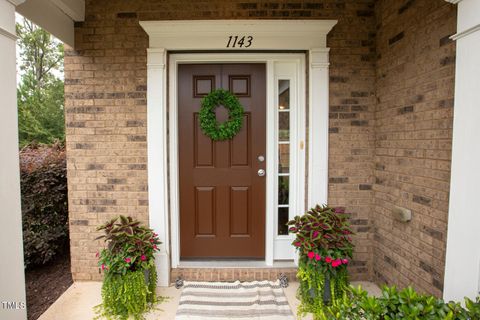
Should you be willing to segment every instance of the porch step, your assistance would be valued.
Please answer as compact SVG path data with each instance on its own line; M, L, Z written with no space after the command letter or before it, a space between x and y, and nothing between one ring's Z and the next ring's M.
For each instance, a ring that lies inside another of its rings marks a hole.
M266 280L273 281L278 280L281 274L286 275L289 281L296 281L296 277L297 269L292 267L281 268L277 267L271 268L234 268L230 267L226 268L208 268L188 267L172 268L171 271L170 277L172 284L178 278L189 281L221 281L230 282L238 280L241 281L256 281Z

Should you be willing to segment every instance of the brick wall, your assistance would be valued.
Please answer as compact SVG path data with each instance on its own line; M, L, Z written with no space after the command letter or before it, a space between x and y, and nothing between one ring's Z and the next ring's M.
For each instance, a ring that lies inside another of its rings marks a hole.
M404 1L382 0L373 5L373 1L271 1L267 3L254 1L210 1L181 3L176 2L130 1L87 2L87 21L76 25L76 51L67 50L65 61L66 117L71 235L72 269L75 280L99 279L95 253L102 244L94 241L96 226L119 213L129 214L148 222L146 136L146 50L149 40L138 24L138 20L284 18L339 19L338 23L327 39L331 49L330 86L330 142L329 201L332 205L343 206L351 213L357 234L355 238L357 247L351 271L354 279L371 279L403 286L413 283L421 290L441 295L443 277L449 185L454 65L454 44L447 39L455 30L455 7L441 1L413 0ZM391 209L396 205L413 210L413 221L405 224L392 220Z
M448 208L454 84L455 44L447 38L456 31L456 7L443 1L421 0L381 0L376 3L377 31L377 54L375 150L375 177L374 192L375 208L372 220L374 227L374 277L377 282L395 284L402 286L413 284L419 290L442 296ZM391 211L394 206L404 207L412 210L413 218L410 223L401 223L392 218Z
M318 1L274 0L268 2L250 1L149 1L145 0L99 1L86 0L86 21L75 25L76 50L66 50L65 65L67 144L72 271L75 280L100 279L94 254L102 244L93 240L97 235L95 228L106 220L120 213L133 215L146 223L148 219L146 127L146 60L147 36L138 24L138 20L279 18L288 19L339 19L338 23L328 38L328 45L331 49L330 116L331 120L330 159L330 204L343 206L351 213L357 234L355 238L357 249L351 271L355 279L371 279L373 250L369 216L373 207L374 108L375 58L375 21L373 0Z
M329 167L329 189L328 202L334 206L344 206L347 212L351 213L353 228L356 232L355 243L354 260L349 270L353 279L360 280L371 279L373 250L372 243L371 223L369 217L373 208L373 196L372 185L374 181L373 172L374 140L374 121L375 99L374 95L375 69L375 20L372 3L368 1L352 1L347 3L341 17L331 17L340 20L328 37L327 46L331 48L330 55L330 90Z

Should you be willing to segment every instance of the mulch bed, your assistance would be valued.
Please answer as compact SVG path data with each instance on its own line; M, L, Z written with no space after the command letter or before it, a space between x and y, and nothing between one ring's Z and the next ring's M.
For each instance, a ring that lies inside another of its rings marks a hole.
M27 308L28 320L37 320L48 308L52 304L58 299L63 292L71 286L73 282L70 267L70 260L68 252L66 255L56 257L52 262L40 267L36 267L26 271L26 290Z

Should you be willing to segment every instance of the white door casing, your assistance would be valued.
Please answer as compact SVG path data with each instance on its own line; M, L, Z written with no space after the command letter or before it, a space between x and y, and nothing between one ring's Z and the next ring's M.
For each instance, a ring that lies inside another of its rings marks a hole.
M178 197L178 192L172 186L172 179L168 180L167 136L175 134L174 130L168 131L167 122L167 112L170 111L170 119L176 119L172 104L169 111L167 104L167 51L178 51L207 50L223 54L212 53L207 56L218 58L215 62L228 61L248 62L248 56L258 59L261 54L253 51L288 51L295 50L308 52L309 96L309 123L314 124L310 126L308 147L309 153L308 162L309 166L307 200L308 206L327 202L328 172L328 50L326 46L326 35L337 22L333 20L220 20L206 21L145 21L139 22L149 36L149 48L147 52L147 119L149 207L150 226L158 233L163 242L160 253L155 256L160 286L167 286L169 282L169 268L177 266L179 261L178 248L178 239L174 229L178 211L175 201ZM274 257L274 244L276 240L291 241L274 237L274 220L269 221L267 214L266 253L266 264L272 265ZM267 168L267 212L272 212L274 188L274 184L270 182L273 178L274 168ZM267 78L274 79L274 59L266 59L274 57L277 53L269 53L260 58L267 63ZM231 43L232 36L239 39L251 37L251 44L248 48L237 46L233 49ZM274 99L275 85L271 82L267 87L267 95ZM267 127L267 141L274 141L274 128ZM177 162L170 144L170 161L174 166ZM267 153L272 157L275 153L272 146L267 147ZM229 50L236 51L234 56L224 57ZM303 161L295 165L297 170L302 170ZM305 79L299 75L297 87ZM304 88L298 99L305 98ZM303 192L297 192L296 200L299 209L298 197ZM276 161L266 158L270 166ZM301 183L301 175L297 174L297 183ZM270 113L273 109L267 108L267 119ZM171 238L169 227L171 221L172 227ZM267 100L267 106L275 102ZM305 120L305 115L302 120L298 119L298 124ZM303 149L297 160L302 158ZM299 139L296 148L300 150ZM297 128L296 132L306 132ZM170 87L176 83L169 82ZM295 138L302 139L301 134ZM169 182L171 190L168 194ZM170 98L176 94L170 94ZM270 114L271 120L274 115ZM279 54L277 58L282 59Z
M266 235L265 262L268 266L273 264L274 259L294 259L294 251L290 244L292 240L291 236L276 236L277 214L276 216L277 164L278 155L276 144L277 102L277 80L282 79L290 79L292 91L292 109L290 117L291 146L290 157L291 177L295 179L290 183L290 215L291 219L297 213L304 211L304 206L305 150L301 145L305 140L305 94L304 77L305 79L304 54L211 53L184 53L169 55L169 130L170 182L171 256L171 264L174 269L180 265L180 237L179 216L178 141L177 71L179 64L190 63L266 63L267 82L266 105L267 110L266 165Z

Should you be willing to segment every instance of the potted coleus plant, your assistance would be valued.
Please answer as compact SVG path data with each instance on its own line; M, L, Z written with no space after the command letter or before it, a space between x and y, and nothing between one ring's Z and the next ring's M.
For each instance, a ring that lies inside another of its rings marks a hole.
M299 293L301 302L300 313L313 312L324 306L329 305L347 292L349 285L347 267L352 257L353 247L351 236L353 232L350 227L347 214L341 209L318 205L302 216L297 216L292 220L288 222L289 232L297 235L292 244L297 248L299 255L298 277L300 282Z
M160 242L156 233L152 229L142 226L140 222L129 217L120 216L97 228L105 233L96 239L105 239L106 247L97 254L99 267L105 274L102 287L102 304L98 306L97 313L102 317L117 319L127 319L131 316L135 319L142 319L144 313L150 309L157 300L156 291L157 276L154 261L154 254L158 249Z

